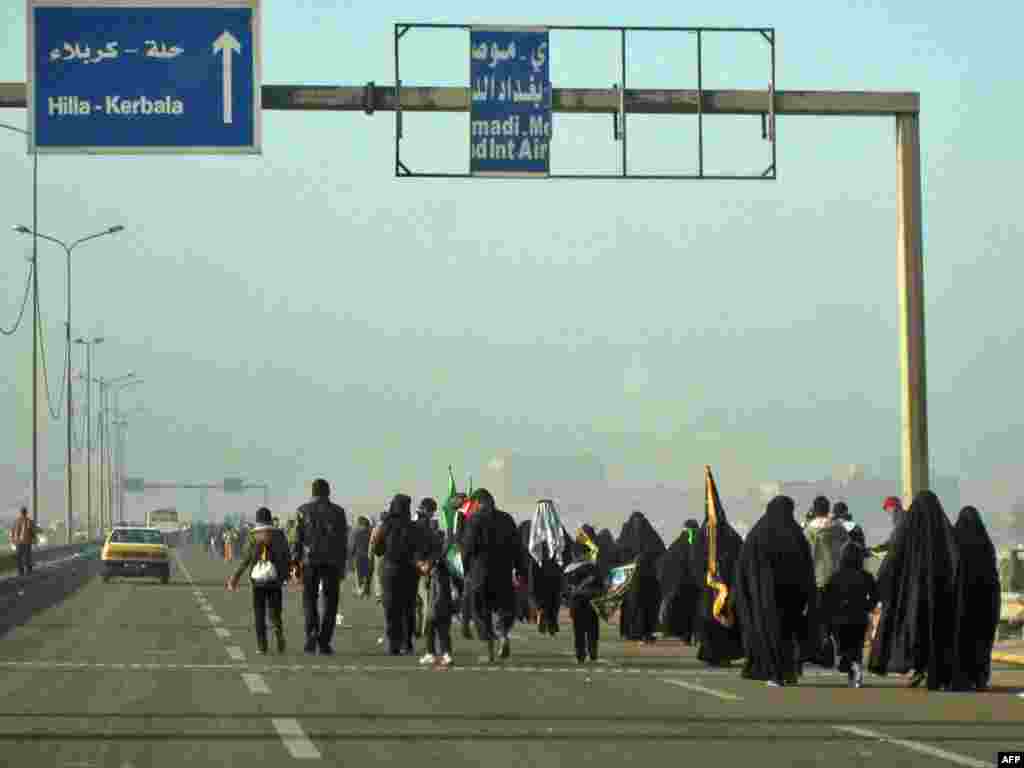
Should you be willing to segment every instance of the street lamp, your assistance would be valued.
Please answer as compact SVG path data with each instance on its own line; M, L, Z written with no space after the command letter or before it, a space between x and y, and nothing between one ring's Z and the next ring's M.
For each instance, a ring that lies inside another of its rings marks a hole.
M34 521L39 524L38 484L39 477L38 464L38 340L39 294L37 276L37 255L38 239L34 235L31 265L33 305L32 383L32 512ZM38 226L38 152L31 141L33 161L33 230ZM30 137L31 132L10 124L0 122L0 127ZM67 532L67 543L71 543L70 525ZM21 232L25 227L15 227L15 230Z
M142 379L137 379L135 373L133 372L116 378L102 378L90 379L90 383L98 384L100 391L100 450L101 456L100 471L106 480L106 474L108 470L112 471L112 464L108 460L105 468L103 463L106 459L111 440L108 434L109 415L111 410L108 405L108 397L112 389L115 394L115 403L117 390L141 383ZM106 508L106 521L112 523L113 492L111 479L108 493L102 482L100 489L100 509L98 517L98 528L101 539L105 518L104 504L108 499L110 503ZM117 415L115 407L114 411L115 419Z
M30 234L35 239L43 239L61 246L66 254L67 283L66 288L66 352L67 390L66 395L67 415L67 449L66 454L67 498L66 522L68 530L68 543L71 543L73 500L72 465L72 378L70 374L71 368L71 259L74 248L83 243L103 236L115 234L123 230L123 226L114 226L97 233L84 237L67 244L56 238L38 232L35 226L31 229L22 225L16 225L14 231L21 234ZM35 291L36 316L38 317L38 284L36 276ZM37 275L36 255L33 255L33 273ZM34 379L32 389L35 393L36 383ZM34 422L34 434L37 427Z
M116 427L121 416L119 409L119 400L118 396L121 390L143 383L142 379L136 377L135 372L109 380L107 384L107 395L113 395L113 406L112 410L108 401L106 410L112 413L114 418L113 423ZM111 459L108 463L108 468L110 472L108 504L108 522L113 526L114 496L114 479L115 473L114 464L112 460L114 446L118 445L117 452L119 464L123 461L122 453L123 449L120 427L117 431L118 442L114 443L113 436L110 436L109 443ZM118 478L119 497L121 494L121 488L123 471L119 469L115 472ZM123 513L120 520L123 522Z
M91 339L79 338L75 340L75 344L82 345L86 347L86 387L87 391L86 398L87 446L86 445L87 463L87 531L91 531L92 511L92 425L92 405L91 401L92 381L92 350L94 346L103 343L104 337L95 337Z

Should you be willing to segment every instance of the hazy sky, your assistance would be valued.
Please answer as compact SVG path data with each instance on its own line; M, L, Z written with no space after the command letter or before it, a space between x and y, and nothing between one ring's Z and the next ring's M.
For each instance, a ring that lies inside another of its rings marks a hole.
M131 474L159 480L213 480L234 474L273 484L275 500L300 496L317 473L333 479L339 496L441 493L447 464L476 473L499 450L554 455L589 450L606 460L616 482L697 485L705 461L716 465L721 486L824 476L837 463L885 464L899 454L894 122L890 118L779 118L778 182L620 182L401 180L393 178L394 114L265 112L262 157L42 157L39 229L67 240L118 223L127 231L76 251L73 306L76 331L106 334L93 374L139 373L147 382L122 403L144 410L131 417ZM264 84L393 83L392 23L399 21L668 25L765 25L777 28L779 89L915 90L921 92L930 421L933 466L942 474L963 475L1009 460L1022 432L1019 405L1021 230L1017 184L1024 170L1019 117L1021 8L1001 2L968 14L963 5L915 2L718 2L703 10L661 2L608 3L600 0L520 1L510 13L452 0L431 16L422 2L266 1L263 18ZM31 222L31 168L22 137L0 130L0 326L12 322L22 293L31 241L10 232L7 223ZM31 335L0 339L0 462L29 468ZM413 31L403 40L403 80L409 84L467 83L468 33ZM619 50L615 36L552 35L554 86L605 87L618 80ZM630 141L636 170L684 170L696 164L693 119L630 118ZM555 170L616 169L610 117L555 115L552 155ZM693 43L682 35L636 36L630 47L631 86L694 87ZM466 166L468 116L408 116L403 154L419 170ZM708 170L762 171L769 157L757 118L707 118ZM706 41L706 87L766 87L768 47L751 35ZM58 397L64 310L63 254L43 243L41 285L51 390ZM25 81L25 2L0 2L0 80ZM59 466L63 450L63 424L49 424L45 459ZM24 110L0 110L0 120L24 124Z

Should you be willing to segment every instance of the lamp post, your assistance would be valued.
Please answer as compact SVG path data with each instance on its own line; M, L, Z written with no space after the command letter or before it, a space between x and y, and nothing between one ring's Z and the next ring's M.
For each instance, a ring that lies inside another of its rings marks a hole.
M40 521L39 516L38 481L39 477L38 466L38 340L39 294L37 276L37 255L38 239L33 235L33 247L31 264L33 307L32 382L32 514L37 525ZM38 227L38 153L33 145L32 153L33 159L33 215L33 231ZM31 137L30 131L5 123L0 123L0 128L19 133ZM70 525L67 532L67 543L71 542Z
M104 337L95 337L91 339L80 338L75 340L75 344L82 345L86 347L86 411L87 433L86 445L87 465L87 531L91 531L92 511L92 406L91 400L92 384L92 350L95 345L103 343Z
M143 383L142 379L136 377L135 373L130 373L124 376L109 380L107 389L108 395L112 395L113 407L109 409L113 416L112 424L118 427L117 434L119 440L115 443L111 437L111 451L117 445L118 463L123 468L123 436L121 432L121 426L126 426L128 421L122 421L122 415L119 410L119 400L118 396L121 390ZM121 508L120 516L120 522L123 522L123 505L122 500L123 492L123 469L119 468L115 470L111 461L111 479L109 489L110 496L109 521L113 524L114 496L114 484L116 475L118 490L118 503Z
M111 468L111 462L107 461L106 469L103 465L104 458L107 454L107 448L110 442L107 432L111 408L108 406L110 393L115 392L115 403L117 390L141 383L142 379L136 379L136 373L132 372L123 376L112 378L99 377L95 379L90 379L90 383L96 383L100 388L101 418L99 427L101 440L101 475L106 476L105 472ZM100 494L100 513L98 517L98 529L101 539L104 523L104 506L105 500L108 496L107 490L101 481ZM106 522L112 523L112 497L106 518ZM116 405L114 409L114 418L117 418ZM109 496L113 494L111 481Z
M66 522L68 529L68 541L71 542L73 501L72 464L72 378L70 374L71 363L71 259L74 248L83 243L103 236L115 234L123 230L123 226L118 225L79 239L67 244L56 238L38 232L35 227L29 228L22 225L14 226L14 231L23 234L29 234L36 238L43 239L58 245L63 248L66 254L66 352L67 390L66 394L67 442L66 460L67 490L68 497L67 501ZM38 312L38 284L36 281L35 293ZM37 274L37 266L34 255L34 273Z

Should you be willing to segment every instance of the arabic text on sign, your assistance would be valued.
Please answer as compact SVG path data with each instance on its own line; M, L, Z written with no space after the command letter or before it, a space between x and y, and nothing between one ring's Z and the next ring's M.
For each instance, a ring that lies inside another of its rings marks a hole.
M97 48L95 55L90 47L79 42L73 44L65 42L62 46L52 49L49 55L50 62L61 62L80 61L85 64L93 64L108 60L118 59L122 54L138 54L140 50L136 48L119 50L119 42L108 42L105 48ZM184 53L184 49L176 45L169 46L164 42L158 42L154 40L147 40L143 42L145 48L144 57L159 59L173 59Z

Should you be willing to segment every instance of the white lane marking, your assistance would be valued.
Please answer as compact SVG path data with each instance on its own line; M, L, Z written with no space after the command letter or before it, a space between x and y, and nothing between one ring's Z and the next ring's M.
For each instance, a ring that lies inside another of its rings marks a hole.
M220 639L225 639L229 638L231 634L229 630L225 628L221 627L215 627L214 631Z
M227 646L226 650L228 654L233 660L238 661L245 661L245 656L243 650L237 646Z
M187 580L190 585L195 586L194 580L188 570L184 565L175 549L171 549L172 553L178 566L185 575Z
M832 726L835 730L904 747L911 751L945 760L952 763L970 768L989 768L991 763L955 753L950 752L918 742L890 737L882 733L852 726Z
M285 747L293 758L300 759L321 759L321 753L305 734L299 723L296 719L273 719L272 722L283 742Z
M222 618L215 614L212 613L207 616L211 623L218 624L223 622Z
M743 701L742 697L729 693L680 680L663 678L663 682L690 690L707 694L726 701Z
M250 692L254 694L270 694L270 690L262 676L255 673L242 673L242 677Z

